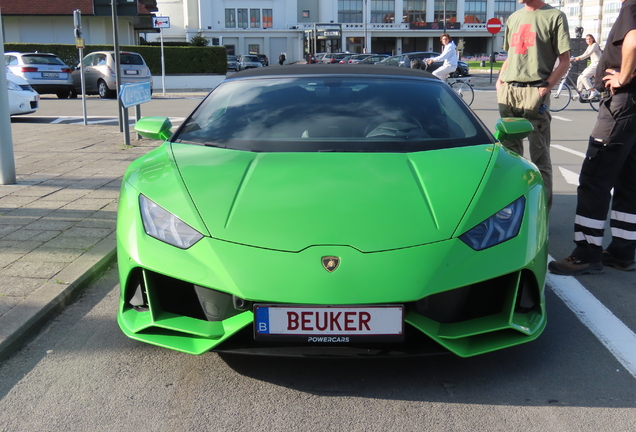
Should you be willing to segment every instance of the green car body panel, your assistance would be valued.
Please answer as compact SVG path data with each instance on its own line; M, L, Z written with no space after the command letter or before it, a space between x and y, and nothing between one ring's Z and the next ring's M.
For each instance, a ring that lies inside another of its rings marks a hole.
M495 144L409 153L258 153L167 142L130 165L122 184L117 227L118 260L122 292L117 321L125 334L134 339L196 355L214 349L237 332L253 325L253 311L246 310L221 321L208 321L164 311L152 290L154 272L251 302L315 305L366 305L410 303L497 277L505 294L499 312L459 322L441 322L408 309L404 321L453 353L466 357L528 342L539 336L546 324L543 288L547 263L547 215L541 176L533 164ZM139 195L143 194L205 236L199 242L184 250L146 235L140 214ZM524 195L526 203L519 235L479 252L472 249L458 237ZM538 287L538 302L530 311L518 312L521 280L533 280ZM129 305L129 288L136 276L148 287L148 310L137 310ZM329 273L320 265L323 256L339 256L341 265Z

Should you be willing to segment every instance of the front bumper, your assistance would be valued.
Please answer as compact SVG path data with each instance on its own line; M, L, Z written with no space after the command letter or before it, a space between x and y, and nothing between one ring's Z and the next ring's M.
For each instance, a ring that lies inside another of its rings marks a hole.
M255 303L283 303L325 305L405 304L405 343L387 346L370 344L347 347L368 352L372 351L406 353L408 346L421 353L430 351L430 341L460 356L471 356L531 341L538 337L546 325L544 286L547 258L547 223L543 206L544 199L541 187L535 187L528 193L523 225L518 237L477 253L458 239L391 251L364 253L347 246L313 246L296 253L261 249L205 237L188 250L180 250L145 235L139 215L137 193L131 186L123 185L118 221L118 253L121 293L118 322L125 334L134 339L192 354L200 354L210 350L256 353L314 352L327 347L305 344L285 345L252 341L250 337L254 318L250 307ZM340 256L342 264L334 273L328 273L321 265L321 256Z

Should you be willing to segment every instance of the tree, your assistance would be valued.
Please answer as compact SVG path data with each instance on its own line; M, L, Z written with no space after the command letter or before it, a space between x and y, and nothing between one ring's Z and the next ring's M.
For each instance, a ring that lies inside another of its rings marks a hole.
M200 47L209 45L209 40L202 36L197 34L193 36L190 40L190 44L193 46L200 46Z

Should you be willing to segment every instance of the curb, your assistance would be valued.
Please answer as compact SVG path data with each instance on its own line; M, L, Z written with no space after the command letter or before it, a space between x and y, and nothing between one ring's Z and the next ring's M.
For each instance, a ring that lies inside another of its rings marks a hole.
M55 279L63 282L49 281L40 287L23 301L0 318L0 362L20 348L49 322L51 318L77 298L90 284L101 276L116 261L116 241L112 238L105 238L56 275Z

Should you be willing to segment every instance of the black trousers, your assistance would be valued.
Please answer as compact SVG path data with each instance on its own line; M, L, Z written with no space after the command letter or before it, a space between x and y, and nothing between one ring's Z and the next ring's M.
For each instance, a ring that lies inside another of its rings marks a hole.
M612 239L607 251L620 260L634 260L636 246L636 92L622 92L602 100L597 120L590 137L586 157L582 166L577 193L577 203L574 238L576 245L573 255L584 262L600 262L603 248L602 244L607 214L611 204L610 224Z

